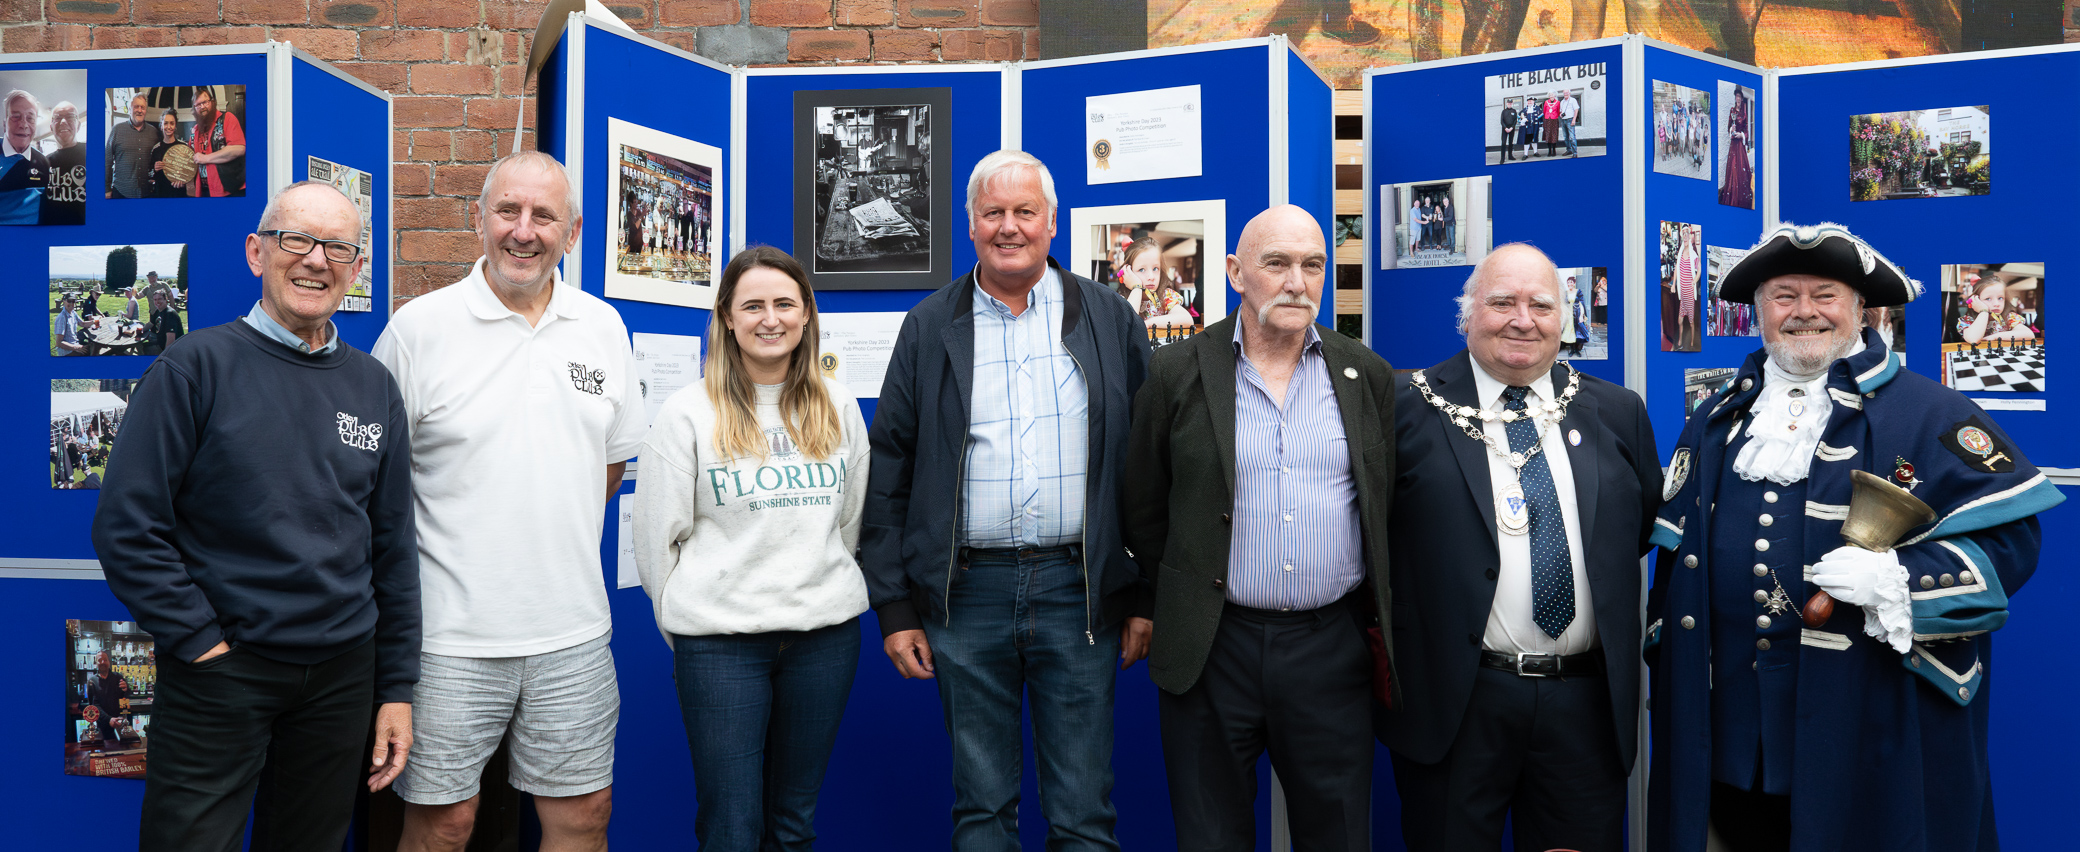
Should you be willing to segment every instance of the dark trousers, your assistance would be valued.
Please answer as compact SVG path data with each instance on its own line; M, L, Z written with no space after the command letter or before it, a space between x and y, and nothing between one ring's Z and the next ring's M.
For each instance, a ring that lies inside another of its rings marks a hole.
M675 679L692 756L697 807L694 823L694 836L702 852L796 852L813 847L815 806L858 663L861 641L857 617L815 630L700 636L674 635Z
M1711 787L1710 822L1730 852L1783 852L1791 847L1791 831L1789 811L1789 796L1772 795L1761 792L1759 778L1754 792L1740 790L1731 785L1714 781Z
M1403 835L1410 850L1491 850L1498 849L1506 816L1511 816L1515 850L1535 852L1557 848L1593 852L1622 850L1627 768L1619 764L1607 682L1604 677L1537 678L1482 667L1477 673L1469 704L1452 747L1438 764L1419 764L1394 754L1395 779L1402 802Z
M252 851L339 849L343 843L364 764L374 708L374 645L372 639L328 661L310 665L284 664L240 647L201 663L187 663L163 653L158 658L159 683L146 760L146 786L140 823L140 851L235 852L241 848L249 807L253 812Z
M1340 603L1307 612L1273 613L1227 605L1200 679L1182 695L1158 691L1160 731L1180 850L1254 850L1257 759L1267 751L1286 796L1295 851L1369 850L1373 737L1371 725L1371 658L1347 603Z

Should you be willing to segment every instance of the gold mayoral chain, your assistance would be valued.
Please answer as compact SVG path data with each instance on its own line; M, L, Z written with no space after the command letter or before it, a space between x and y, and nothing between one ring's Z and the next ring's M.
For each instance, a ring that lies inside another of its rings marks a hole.
M1428 384L1423 370L1412 373L1413 384L1430 404L1446 414L1470 437L1482 443L1490 452L1510 465L1515 479L1496 496L1496 522L1499 529L1508 535L1525 535L1529 529L1529 508L1521 484L1522 468L1543 449L1543 442L1547 429L1564 418L1567 406L1578 392L1581 374L1569 364L1569 377L1565 388L1556 400L1529 406L1522 412L1506 410L1500 412L1453 404L1436 395ZM1530 417L1538 428L1537 438L1525 452L1509 452L1486 434L1483 424L1492 421L1513 422L1521 416Z

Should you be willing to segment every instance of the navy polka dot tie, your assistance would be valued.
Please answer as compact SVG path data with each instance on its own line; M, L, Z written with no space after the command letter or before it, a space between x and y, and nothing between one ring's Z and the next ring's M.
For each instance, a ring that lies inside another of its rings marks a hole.
M1572 623L1576 614L1571 559L1564 521L1550 469L1543 451L1521 467L1520 483L1527 499L1529 518L1529 544L1532 572L1534 622L1549 636L1557 638ZM1527 453L1540 439L1532 418L1520 417L1506 424L1511 453ZM1527 387L1508 387L1504 395L1507 410L1525 412Z

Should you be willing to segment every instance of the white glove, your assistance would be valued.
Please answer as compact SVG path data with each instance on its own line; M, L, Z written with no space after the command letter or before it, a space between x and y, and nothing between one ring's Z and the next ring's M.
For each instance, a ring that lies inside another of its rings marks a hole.
M1840 602L1863 607L1866 617L1865 633L1905 655L1911 648L1912 624L1907 574L1895 550L1875 552L1852 546L1843 546L1825 555L1812 569L1811 581Z

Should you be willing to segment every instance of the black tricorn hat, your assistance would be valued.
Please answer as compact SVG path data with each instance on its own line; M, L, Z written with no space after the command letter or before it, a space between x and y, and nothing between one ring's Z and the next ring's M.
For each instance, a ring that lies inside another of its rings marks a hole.
M1841 225L1826 223L1804 226L1781 223L1774 228L1722 277L1714 296L1728 302L1753 304L1759 286L1781 275L1804 274L1840 281L1863 294L1866 307L1902 306L1922 294L1922 285Z

